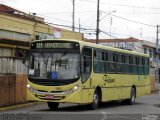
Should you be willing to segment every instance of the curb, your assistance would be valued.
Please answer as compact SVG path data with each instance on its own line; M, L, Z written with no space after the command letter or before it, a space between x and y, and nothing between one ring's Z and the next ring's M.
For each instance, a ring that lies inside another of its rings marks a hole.
M3 111L11 110L19 108L27 107L40 104L43 104L45 102L33 102L29 103L25 103L11 106L7 106L7 107L0 108L0 112Z
M154 90L156 91L151 91L151 94L155 94L160 93L160 90Z

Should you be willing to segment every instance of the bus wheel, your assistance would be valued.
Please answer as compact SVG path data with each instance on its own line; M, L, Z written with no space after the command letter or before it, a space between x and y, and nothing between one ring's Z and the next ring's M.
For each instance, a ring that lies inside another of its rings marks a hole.
M135 88L132 88L131 90L130 97L131 98L127 99L127 103L131 105L135 104L136 95L136 91Z
M48 106L51 110L57 110L59 105L59 103L55 102L47 102Z
M90 105L90 108L93 110L97 109L99 106L100 97L98 91L96 89L93 96L93 101Z

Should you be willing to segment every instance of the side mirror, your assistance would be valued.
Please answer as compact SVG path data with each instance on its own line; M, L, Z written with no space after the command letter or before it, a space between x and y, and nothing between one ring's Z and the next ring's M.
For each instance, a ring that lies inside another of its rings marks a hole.
M24 65L26 62L26 57L23 57L22 62Z
M27 60L29 56L29 51L26 51L26 52L22 60L22 62L25 66L29 66L27 65L26 64Z

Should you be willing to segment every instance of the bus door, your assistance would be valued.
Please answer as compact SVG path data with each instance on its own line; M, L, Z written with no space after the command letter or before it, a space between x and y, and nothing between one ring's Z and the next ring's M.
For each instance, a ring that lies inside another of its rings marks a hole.
M87 103L89 99L88 100L89 96L89 90L92 88L90 88L92 77L91 79L92 64L92 48L86 47L85 46L82 50L82 59L81 57L82 62L81 66L82 76L82 99L83 103Z

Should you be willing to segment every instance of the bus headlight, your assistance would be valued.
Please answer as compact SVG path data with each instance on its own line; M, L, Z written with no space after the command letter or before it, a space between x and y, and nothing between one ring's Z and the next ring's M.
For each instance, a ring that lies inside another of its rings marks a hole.
M27 84L27 88L30 88L30 86L31 85Z
M78 90L79 86L79 84L78 84L72 88L63 92L66 94L69 94L74 92Z
M30 91L35 93L36 92L38 91L32 88L31 87L28 83L27 86L27 87Z

